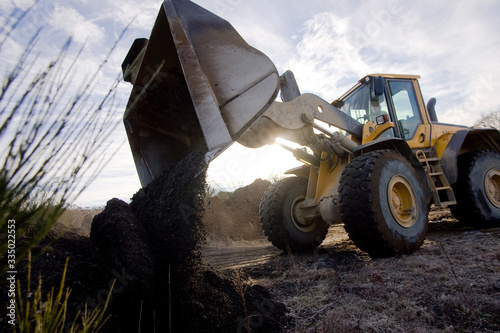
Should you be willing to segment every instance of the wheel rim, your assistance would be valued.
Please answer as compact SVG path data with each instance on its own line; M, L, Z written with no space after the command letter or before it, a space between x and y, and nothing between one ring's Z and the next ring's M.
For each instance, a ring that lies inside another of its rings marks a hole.
M392 215L398 224L406 228L410 228L416 223L417 219L416 199L412 188L407 179L400 175L393 176L389 182L388 191L388 202Z
M304 215L304 211L300 207L300 203L305 200L305 195L297 195L292 202L290 209L290 213L291 219L295 227L302 232L309 232L313 230L315 226L314 220L308 222Z
M495 207L500 208L500 170L496 169L492 169L487 172L485 179L485 187L487 196L489 200Z

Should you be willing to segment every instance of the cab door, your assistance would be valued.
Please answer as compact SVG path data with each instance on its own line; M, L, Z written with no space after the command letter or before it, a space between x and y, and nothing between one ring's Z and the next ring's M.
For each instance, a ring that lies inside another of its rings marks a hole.
M414 80L408 79L388 79L387 82L391 107L395 121L396 132L398 136L407 141L411 148L419 148L428 147L430 142L430 128L426 125L427 119L423 119L419 101L417 97L416 90L414 84Z

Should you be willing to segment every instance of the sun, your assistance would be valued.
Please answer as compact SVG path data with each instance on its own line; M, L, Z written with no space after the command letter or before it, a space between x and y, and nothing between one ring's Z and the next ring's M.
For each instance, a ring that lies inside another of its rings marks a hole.
M219 189L232 189L252 183L256 178L269 179L283 176L283 173L289 169L299 166L302 164L294 158L290 152L274 144L255 149L247 148L237 143L235 143L218 157L210 163L207 175L207 181L210 186Z

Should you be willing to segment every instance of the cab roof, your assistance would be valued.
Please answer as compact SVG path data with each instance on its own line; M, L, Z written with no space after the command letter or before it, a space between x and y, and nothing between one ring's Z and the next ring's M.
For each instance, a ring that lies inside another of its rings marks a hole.
M362 84L366 82L366 78L373 77L378 77L380 76L387 79L421 79L420 75L404 74L370 74L363 77L350 89L346 92L340 97L332 102L333 103L339 100L343 99Z
M382 76L383 78L396 79L419 79L421 78L420 75L404 74L369 74L360 79L359 82L364 82L364 80L368 77L375 77Z

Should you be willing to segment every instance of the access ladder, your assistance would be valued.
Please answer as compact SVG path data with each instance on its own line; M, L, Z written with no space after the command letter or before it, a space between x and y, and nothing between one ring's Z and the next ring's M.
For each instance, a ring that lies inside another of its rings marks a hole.
M444 207L458 203L457 202L453 190L443 171L441 164L441 159L438 157L427 157L423 150L418 150L416 156L423 167L427 177L429 187L433 196L435 206L440 207Z

